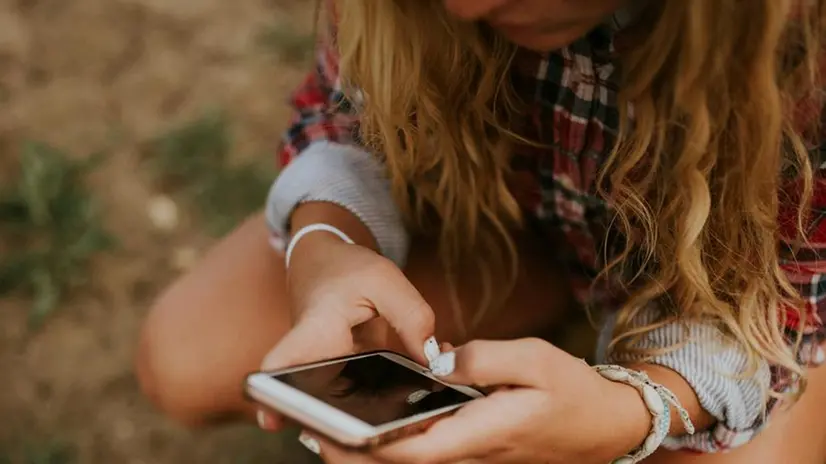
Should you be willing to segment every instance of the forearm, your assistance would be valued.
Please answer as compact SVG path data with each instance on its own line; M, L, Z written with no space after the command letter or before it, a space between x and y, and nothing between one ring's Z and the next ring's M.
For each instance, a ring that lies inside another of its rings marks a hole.
M715 418L703 409L695 392L691 386L680 374L669 368L652 364L628 364L627 368L646 372L653 382L662 385L675 394L681 405L688 413L691 421L697 431L705 430L715 422ZM684 435L686 431L677 411L672 406L670 436Z
M652 430L652 417L639 392L634 388L621 383L615 383L612 410L610 416L616 425L617 435L610 446L611 450L609 454L626 453L641 446ZM661 366L649 364L624 364L627 368L647 373L653 382L664 386L674 393L679 400L682 407L687 411L692 422L697 430L702 430L710 426L716 419L703 409L698 398L689 384L677 372ZM676 409L672 407L671 412L670 436L682 435L687 433Z
M635 342L634 349L650 355L646 356L624 351L605 351L605 363L620 364L649 372L654 382L659 383L672 390L689 413L696 429L695 435L687 435L676 417L672 415L671 432L662 446L671 449L690 449L703 452L718 452L742 445L750 440L762 427L771 377L768 364L763 359L755 366L751 363L745 347L729 339L714 325L697 321L687 324L676 322L656 327ZM645 327L655 319L656 311L648 310L634 320L636 326ZM602 334L610 336L611 326L607 326L607 331Z

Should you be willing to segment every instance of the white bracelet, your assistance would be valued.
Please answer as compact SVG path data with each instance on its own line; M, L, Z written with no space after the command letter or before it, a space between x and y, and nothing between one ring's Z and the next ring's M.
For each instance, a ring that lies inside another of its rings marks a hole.
M636 388L640 393L652 417L652 427L649 434L641 446L629 454L614 460L612 464L632 464L640 462L655 452L660 446L668 435L671 419L671 406L675 407L688 434L693 434L695 430L688 413L681 405L678 399L670 390L663 386L652 382L646 373L632 370L621 366L613 365L598 365L593 367L597 373L609 380L625 384Z
M336 227L327 224L317 223L303 227L291 237L285 255L285 266L289 268L293 252L296 246L302 238L311 233L316 232L327 232L335 235L348 244L352 245L356 243L346 234Z

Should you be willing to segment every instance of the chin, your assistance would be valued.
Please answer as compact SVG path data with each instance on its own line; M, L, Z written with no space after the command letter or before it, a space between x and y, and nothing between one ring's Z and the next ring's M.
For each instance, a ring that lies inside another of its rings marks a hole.
M537 52L550 52L564 47L574 42L585 35L595 26L589 24L588 26L560 31L538 33L538 32L525 29L510 29L500 30L500 32L506 39L519 46Z

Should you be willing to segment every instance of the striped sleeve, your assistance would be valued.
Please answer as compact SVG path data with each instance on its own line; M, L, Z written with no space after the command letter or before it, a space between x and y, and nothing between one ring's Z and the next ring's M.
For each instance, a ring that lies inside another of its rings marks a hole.
M693 389L703 409L718 421L709 429L690 436L668 437L662 446L671 449L685 449L707 453L722 451L740 446L751 440L764 424L764 407L772 377L769 365L762 361L752 376L743 376L749 366L745 349L729 339L714 325L697 322L689 324L676 322L650 330L638 341L634 347L654 354L646 357L608 352L604 355L610 363L632 363L643 362L667 367L681 375ZM634 322L635 326L644 326L654 322L660 312L653 306L640 314ZM606 331L614 331L612 321Z
M402 267L406 259L409 239L401 214L394 201L385 167L381 161L358 143L358 113L342 89L336 40L334 2L329 0L327 11L329 18L327 31L319 35L315 66L289 100L295 112L278 152L278 162L282 169L271 189L267 201L266 216L276 244L283 244L289 233L289 222L292 212L299 204L307 202L329 202L345 208L361 220L374 236L383 255Z

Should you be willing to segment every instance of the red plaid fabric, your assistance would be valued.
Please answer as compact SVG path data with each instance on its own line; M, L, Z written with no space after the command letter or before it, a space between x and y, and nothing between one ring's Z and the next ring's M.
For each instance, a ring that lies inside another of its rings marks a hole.
M619 127L618 80L612 60L612 37L608 31L598 30L560 51L545 55L523 51L514 63L512 77L518 92L529 107L521 133L526 138L540 142L540 146L520 146L513 158L512 191L527 215L551 237L566 240L569 256L571 283L580 302L592 305L610 305L608 296L595 291L591 284L599 272L599 263L604 262L597 252L607 232L608 206L595 192L597 172L614 145ZM293 96L291 102L296 112L279 153L280 164L285 165L301 153L312 142L322 140L344 143L357 143L358 118L342 93L336 51L329 40L321 40L316 67ZM826 181L817 180L809 225L810 242L805 248L793 250L789 243L779 243L783 269L807 302L800 360L805 363L814 359L814 351L824 339L823 319L826 315L826 263L822 255L826 247ZM721 423L714 429L704 450L723 450L747 442L764 424L762 418L747 430L731 430ZM782 197L790 199L781 212L781 222L787 226L787 236L793 236L796 215L795 186L791 185ZM778 369L774 369L774 385L777 390L795 388L796 382ZM787 326L790 340L797 335L799 321L794 311L788 311Z

